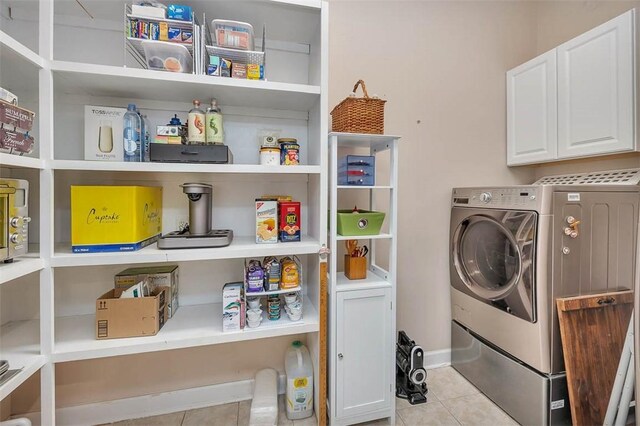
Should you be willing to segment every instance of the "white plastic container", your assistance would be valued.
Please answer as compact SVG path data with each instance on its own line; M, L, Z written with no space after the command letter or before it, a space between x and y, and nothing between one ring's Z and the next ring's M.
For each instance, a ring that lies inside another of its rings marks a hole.
M254 385L254 390L250 413L250 425L266 425L273 426L277 425L278 415L278 385L277 387L278 373L272 369L262 369L256 375Z
M299 341L294 341L287 350L285 357L285 370L287 382L286 389L286 411L288 419L293 420L306 418L312 416L313 412L313 368L308 349Z
M193 60L191 55L186 47L176 43L153 40L146 40L141 42L145 53L145 58L149 69L167 71L181 73L192 73L193 65Z
M218 19L214 19L211 24L213 31L212 35L215 42L218 47L253 51L254 47L254 35L253 26L248 23L237 21Z

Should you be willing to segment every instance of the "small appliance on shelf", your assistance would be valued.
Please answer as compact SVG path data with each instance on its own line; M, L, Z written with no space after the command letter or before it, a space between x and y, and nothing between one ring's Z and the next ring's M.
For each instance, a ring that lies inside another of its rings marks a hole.
M31 219L28 215L29 182L21 179L3 179L0 179L0 206L1 230L2 234L0 240L4 243L0 247L0 261L7 263L13 262L14 257L26 254L28 251L28 225Z
M182 230L174 231L161 236L158 242L158 248L163 249L196 248L219 247L229 246L233 239L233 230L216 230L212 229L212 186L204 183L186 183L181 186L189 201L189 225Z

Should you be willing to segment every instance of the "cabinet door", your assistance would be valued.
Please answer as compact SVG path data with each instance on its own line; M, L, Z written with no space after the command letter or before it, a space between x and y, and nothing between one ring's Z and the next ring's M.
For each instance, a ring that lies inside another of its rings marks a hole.
M558 158L568 158L634 150L636 146L634 131L634 15L632 10L569 41L558 48Z
M336 390L337 412L338 417L362 414L368 412L391 408L391 379L395 370L392 355L394 348L391 333L391 290L384 289L339 292L337 296L337 371Z
M557 97L556 74L556 51L552 50L507 72L507 164L512 165L542 162L555 159L557 154Z

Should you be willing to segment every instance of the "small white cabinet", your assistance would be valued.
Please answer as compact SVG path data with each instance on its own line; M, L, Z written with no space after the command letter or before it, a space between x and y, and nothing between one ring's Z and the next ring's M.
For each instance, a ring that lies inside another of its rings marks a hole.
M634 151L638 149L635 132L636 94L635 10L631 10L538 57L507 72L507 165L530 164L565 159Z
M630 11L567 42L557 48L558 56L558 158L566 158L588 156L623 151L635 150L634 127L634 60L633 11Z
M335 385L338 417L349 417L391 408L391 375L382 373L388 370L392 362L388 343L394 339L391 333L391 288L379 288L367 290L358 290L339 292L337 296L337 323L341 325L337 331L337 352L336 356L337 378Z
M508 164L512 165L552 160L556 158L557 152L557 101L556 78L556 53L555 49L507 72L507 98L508 120L507 124L508 142Z

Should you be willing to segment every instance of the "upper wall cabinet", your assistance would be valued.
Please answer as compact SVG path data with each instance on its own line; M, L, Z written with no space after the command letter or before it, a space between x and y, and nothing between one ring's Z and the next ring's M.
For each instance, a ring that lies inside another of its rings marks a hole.
M556 158L557 152L557 105L556 72L556 52L553 50L507 72L507 100L508 120L507 124L508 140L508 164L522 164L552 160Z
M514 69L507 72L507 165L530 164L565 159L634 151L638 149L635 131L636 66L635 14L632 10L583 34L540 56Z

